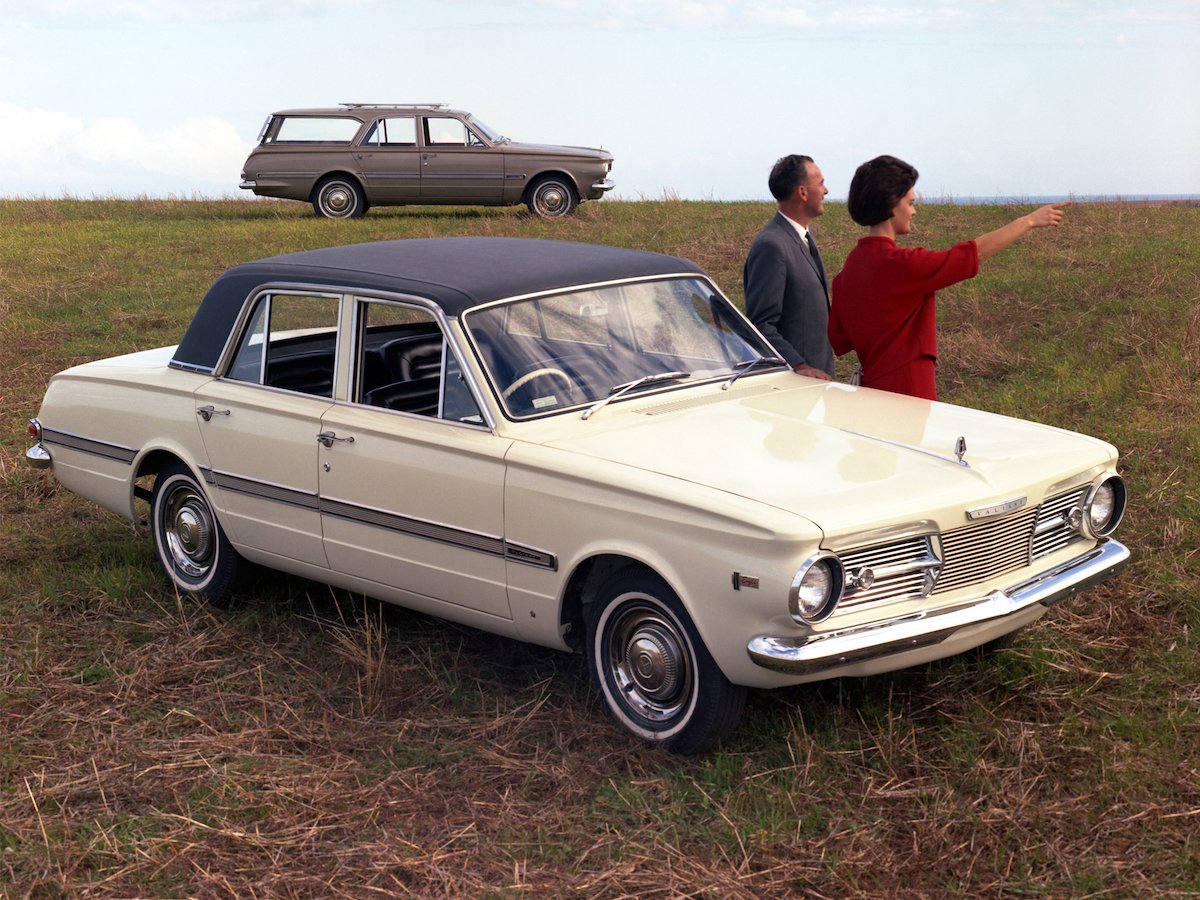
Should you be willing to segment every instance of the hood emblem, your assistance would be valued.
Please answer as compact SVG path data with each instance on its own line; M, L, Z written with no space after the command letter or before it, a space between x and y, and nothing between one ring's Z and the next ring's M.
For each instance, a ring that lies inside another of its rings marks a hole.
M967 450L967 444L964 436L959 436L955 445L955 454L959 463L963 463L964 456Z
M965 514L968 520L974 521L1004 515L1024 507L1027 503L1027 496L1022 495L994 505L967 510Z

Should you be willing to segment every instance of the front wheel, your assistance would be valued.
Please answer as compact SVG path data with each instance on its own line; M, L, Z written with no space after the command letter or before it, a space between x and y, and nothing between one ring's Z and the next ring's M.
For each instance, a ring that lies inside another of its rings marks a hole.
M731 683L717 667L677 596L659 578L638 574L615 577L592 603L588 617L588 660L593 684L600 693L610 714L623 728L646 741L686 756L708 750L734 728L745 704L746 689Z
M556 176L550 176L540 180L531 187L527 202L530 211L541 218L552 218L566 216L573 212L578 204L574 186L566 179Z
M201 487L188 469L176 461L163 469L155 481L151 501L151 528L155 551L160 565L177 590L199 596L211 602L220 603L227 597L237 573L238 557L225 535Z
M362 216L366 211L367 205L364 193L358 183L353 178L341 176L330 176L320 182L314 191L312 202L315 213L319 216L330 218L354 218Z

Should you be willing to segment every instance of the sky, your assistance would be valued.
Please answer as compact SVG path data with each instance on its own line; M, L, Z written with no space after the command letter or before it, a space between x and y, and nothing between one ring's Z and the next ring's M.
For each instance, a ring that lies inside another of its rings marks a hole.
M856 165L883 152L902 157L921 170L918 192L925 198L1200 195L1200 1L1136 2L1033 0L420 0L0 0L0 197L249 197L238 188L241 165L273 110L353 102L444 102L469 111L513 140L602 146L615 154L613 196L628 199L768 200L767 174L776 157L805 153L821 165L832 199L844 198Z

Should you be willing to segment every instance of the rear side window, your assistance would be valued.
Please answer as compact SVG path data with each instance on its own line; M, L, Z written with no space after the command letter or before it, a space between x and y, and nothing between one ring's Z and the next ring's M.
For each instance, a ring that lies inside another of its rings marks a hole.
M337 296L290 294L268 294L260 298L226 378L322 397L332 397L336 364L336 347L339 305Z
M277 117L268 129L264 140L264 144L350 144L362 124L358 119L345 117L289 117Z
M377 146L392 146L413 147L417 145L415 117L393 117L379 120L373 127L364 141L364 145Z

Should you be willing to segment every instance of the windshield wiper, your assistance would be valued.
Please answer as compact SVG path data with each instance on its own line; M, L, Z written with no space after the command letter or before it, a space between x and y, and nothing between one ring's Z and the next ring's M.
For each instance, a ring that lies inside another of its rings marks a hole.
M728 390L739 378L758 367L769 366L776 367L782 365L787 366L786 360L777 356L762 356L737 365L734 374L721 385L722 390Z
M586 420L604 406L631 391L643 386L664 382L682 380L690 377L690 373L678 371L669 371L647 375L629 382L617 385L610 389L609 395L589 407L582 415L582 419Z

